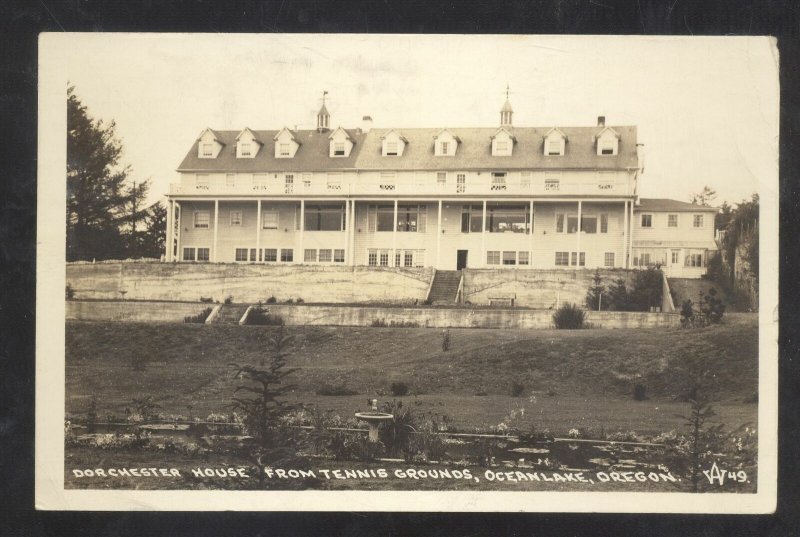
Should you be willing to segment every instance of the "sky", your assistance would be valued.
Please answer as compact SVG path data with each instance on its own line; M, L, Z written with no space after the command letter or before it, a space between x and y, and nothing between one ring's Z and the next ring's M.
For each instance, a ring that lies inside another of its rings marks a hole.
M169 183L178 181L177 167L205 126L222 130L256 129L313 128L323 89L327 93L332 126L358 127L364 115L372 115L375 128L406 127L487 127L499 125L499 112L509 86L515 126L593 126L601 114L609 125L638 125L638 142L645 144L645 167L639 195L687 200L707 184L719 193L715 203L736 202L769 188L777 191L778 125L777 53L767 38L725 37L671 37L351 35L265 34L95 34L66 35L69 44L52 53L93 118L115 121L124 147L123 162L132 166L132 180L151 179L150 203L163 199Z

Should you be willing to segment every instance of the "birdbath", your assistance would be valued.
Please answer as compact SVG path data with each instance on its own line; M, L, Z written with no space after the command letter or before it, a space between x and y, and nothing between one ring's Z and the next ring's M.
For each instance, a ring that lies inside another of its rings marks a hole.
M370 442L378 442L378 425L383 421L391 420L394 418L393 414L379 412L377 406L377 399L372 399L370 400L372 408L371 411L365 412L358 412L354 414L356 418L367 423L369 427L369 431L368 438Z

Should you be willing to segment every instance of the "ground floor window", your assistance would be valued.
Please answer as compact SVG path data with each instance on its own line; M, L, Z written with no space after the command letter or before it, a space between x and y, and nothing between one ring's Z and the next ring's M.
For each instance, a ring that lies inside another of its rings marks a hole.
M315 249L305 249L304 254L304 262L316 262L317 260L317 250Z
M281 262L293 262L293 249L281 249Z
M183 248L183 261L195 261L195 249L193 248Z
M492 265L496 265L500 264L500 251L487 251L487 264Z
M702 251L692 251L690 249L685 257L685 267L704 267L704 256Z
M680 250L672 250L671 253L671 263L674 264L679 264Z
M344 249L335 249L334 252L334 262L337 263L344 263L345 259L345 253Z
M604 255L604 266L607 267L614 267L615 263L615 256L614 252L606 252Z
M503 265L515 265L516 263L516 252L514 251L504 251L503 253L503 257L502 259Z
M318 261L321 263L330 263L332 258L330 249L320 249L319 252Z
M571 252L570 262L571 266L585 266L585 252Z
M266 262L277 262L277 249L273 248L267 248L263 250L263 260Z
M380 266L388 266L389 253L388 250L381 250L380 253Z
M246 248L236 248L235 251L235 260L238 262L243 262L248 260L248 249Z
M373 249L369 249L371 250L368 250L368 265L371 266L377 266L378 256L377 250Z
M569 252L555 252L555 266L568 266L569 262Z
M306 231L341 231L345 229L345 211L343 205L329 206L312 206L306 205L305 210L305 219L304 223Z
M529 265L529 252L525 251L521 251L519 252L518 253L518 264L521 265Z
M409 267L413 266L413 252L409 251L405 251L404 254L404 265L405 267Z

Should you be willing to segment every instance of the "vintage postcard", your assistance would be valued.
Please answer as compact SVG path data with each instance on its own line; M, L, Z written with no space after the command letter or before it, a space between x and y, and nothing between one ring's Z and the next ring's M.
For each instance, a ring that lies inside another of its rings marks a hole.
M590 36L97 34L62 33L40 36L36 490L39 509L163 510L518 511L764 513L775 509L777 473L778 43L768 37L594 37Z

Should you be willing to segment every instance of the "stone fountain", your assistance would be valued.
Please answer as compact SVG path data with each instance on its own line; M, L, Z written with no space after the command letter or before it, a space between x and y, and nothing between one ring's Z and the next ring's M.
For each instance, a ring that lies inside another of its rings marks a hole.
M378 411L377 399L371 399L370 402L371 406L371 410L366 412L356 412L355 415L356 418L367 423L369 427L369 431L368 438L370 442L378 442L378 427L381 422L391 420L394 418L393 414L386 413Z

